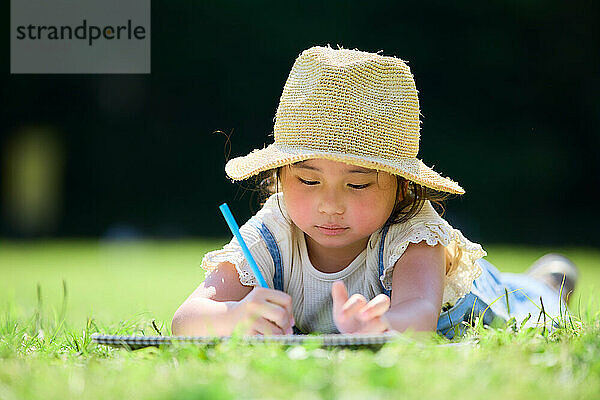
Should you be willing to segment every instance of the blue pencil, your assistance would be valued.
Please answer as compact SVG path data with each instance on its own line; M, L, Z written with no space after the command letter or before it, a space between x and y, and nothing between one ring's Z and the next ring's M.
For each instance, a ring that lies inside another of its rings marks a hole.
M237 239L242 249L243 253L251 268L260 286L264 288L269 288L257 265L247 246L240 233L239 227L232 214L227 204L228 203L223 203L219 208L223 215L230 229L233 234Z

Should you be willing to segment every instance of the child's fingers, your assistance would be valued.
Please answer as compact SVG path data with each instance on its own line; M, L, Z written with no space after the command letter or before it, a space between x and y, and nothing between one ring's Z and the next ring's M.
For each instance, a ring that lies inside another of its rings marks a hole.
M286 309L278 305L269 302L265 302L264 307L261 313L262 317L272 322L278 326L283 330L286 330L291 327L293 317L291 315Z
M346 317L358 313L367 303L366 299L363 295L359 294L354 294L348 299L342 308L342 314Z
M333 304L333 313L336 314L339 312L348 299L348 293L346 287L342 281L337 281L333 283L331 291Z
M292 305L292 301L291 296L284 292L268 288L255 287L251 292L252 298L251 302L256 304L260 304L264 302L267 302L277 306L282 307L286 310L290 320L291 320L293 312Z
M243 304L242 309L244 310L241 319L250 318L251 321L265 317L277 325L284 330L293 325L293 318L291 297L287 294L280 291L267 288L255 287L250 293L242 302Z
M390 298L384 294L380 294L367 303L367 305L360 311L359 317L361 320L366 321L382 315L389 310L390 306Z
M287 309L291 314L292 308L292 299L290 295L281 291L268 288L255 287L252 292L256 291L255 296L264 300L281 306Z
M273 322L263 318L258 318L254 323L250 332L250 334L255 335L281 335L285 333L283 329L275 324Z
M368 334L373 334L386 332L389 328L387 321L382 317L376 317L364 323L358 331L357 333Z

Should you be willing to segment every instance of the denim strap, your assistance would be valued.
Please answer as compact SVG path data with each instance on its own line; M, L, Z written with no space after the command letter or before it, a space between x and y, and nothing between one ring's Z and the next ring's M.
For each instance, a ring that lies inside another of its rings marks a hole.
M275 269L273 280L273 288L277 290L283 291L283 273L281 257L280 251L275 239L272 233L264 223L258 223L252 223L252 225L256 227L267 246L267 248L273 260Z
M379 275L378 275L382 289L382 292L388 296L391 296L391 290L386 289L381 281L382 276L384 271L384 251L385 239L387 235L389 229L389 225L387 224L383 227L381 236L378 256L379 270Z

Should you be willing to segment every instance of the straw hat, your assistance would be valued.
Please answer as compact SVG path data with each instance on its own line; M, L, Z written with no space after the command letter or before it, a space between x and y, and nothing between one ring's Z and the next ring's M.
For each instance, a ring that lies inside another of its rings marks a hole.
M231 159L225 166L226 174L233 180L243 180L260 172L311 158L324 158L396 174L429 188L450 193L463 194L465 190L455 182L439 175L417 158L420 134L419 107L418 96L413 77L408 66L400 59L356 50L313 47L302 52L295 62L283 90L275 119L273 144L242 157Z

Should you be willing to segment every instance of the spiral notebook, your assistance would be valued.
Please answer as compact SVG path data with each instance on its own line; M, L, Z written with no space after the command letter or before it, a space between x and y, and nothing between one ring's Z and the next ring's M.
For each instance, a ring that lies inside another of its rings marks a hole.
M103 335L95 334L91 336L94 343L133 350L148 347L170 346L180 344L211 345L233 341L237 343L250 344L275 343L285 345L316 344L323 347L346 346L379 346L399 338L399 334L395 333L384 333L382 334L339 334L317 335L287 335L257 336L225 337L195 336L133 336Z

